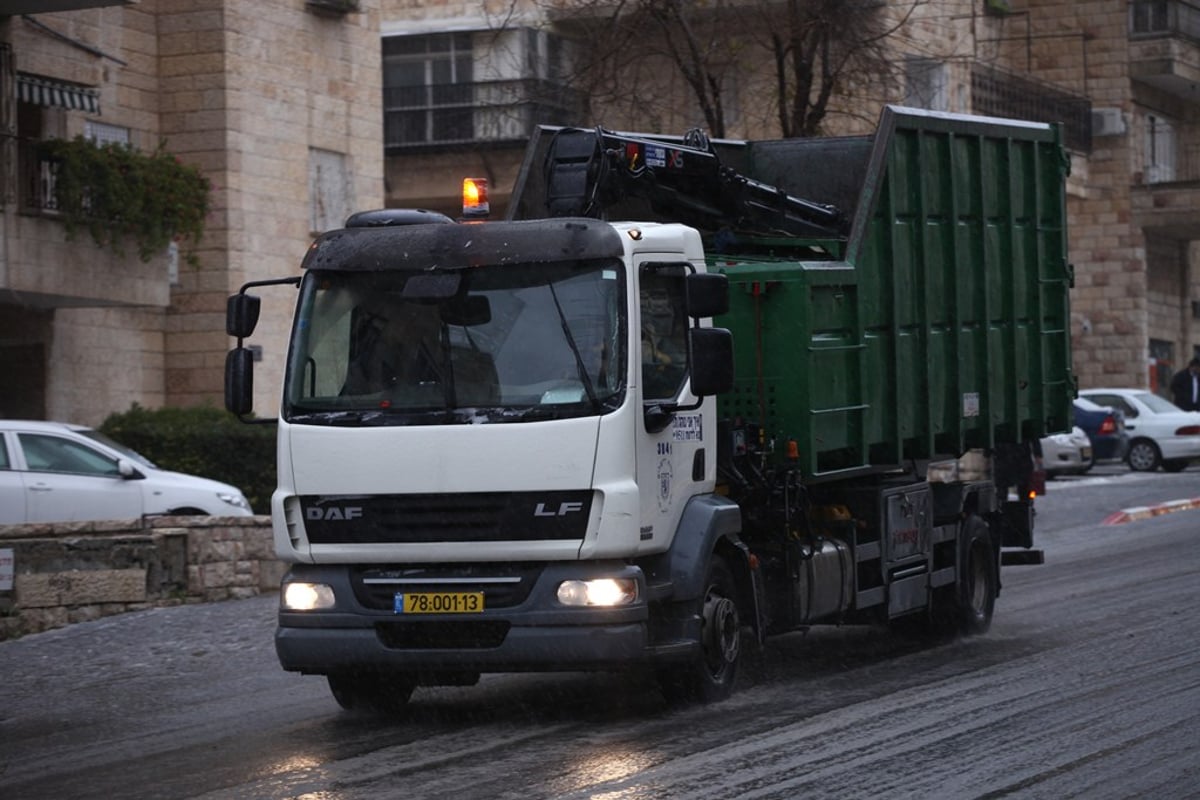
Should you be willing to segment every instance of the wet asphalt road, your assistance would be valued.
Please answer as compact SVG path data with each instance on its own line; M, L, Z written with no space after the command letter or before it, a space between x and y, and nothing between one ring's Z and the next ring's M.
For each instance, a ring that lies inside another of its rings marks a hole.
M0 798L462 798L585 798L633 800L668 798L991 798L1200 798L1200 509L1112 526L1100 523L1118 509L1200 495L1200 467L1176 475L1133 475L1115 467L1054 481L1039 507L1038 544L1047 551L1046 566L1008 568L993 630L986 637L952 642L923 642L872 629L836 629L773 639L732 700L706 707L668 709L649 680L625 675L487 675L477 687L419 689L403 720L341 713L320 679L280 672L272 648L274 597L133 613L0 644Z

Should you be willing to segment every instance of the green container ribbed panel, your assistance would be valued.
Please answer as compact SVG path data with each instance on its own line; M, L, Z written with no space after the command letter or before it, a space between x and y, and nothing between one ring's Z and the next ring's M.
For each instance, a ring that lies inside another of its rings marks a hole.
M731 279L731 309L716 322L735 333L736 390L720 399L722 415L764 421L768 437L796 440L804 474L815 476L964 452L971 448L1032 439L1067 427L1074 386L1070 356L1063 152L1053 127L888 109L880 123L842 262L743 262L724 256L721 268Z

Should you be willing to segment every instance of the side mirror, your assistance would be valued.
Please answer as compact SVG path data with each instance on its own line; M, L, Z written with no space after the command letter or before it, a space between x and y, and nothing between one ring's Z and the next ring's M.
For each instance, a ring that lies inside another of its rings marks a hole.
M692 273L687 276L686 283L688 313L691 317L700 318L712 317L727 313L729 309L729 289L727 276L719 273Z
M227 355L225 365L225 405L227 410L240 417L248 414L252 410L253 374L253 353L247 348L239 347L230 351Z
M118 474L122 479L129 480L144 479L145 475L138 470L130 460L122 458L117 461L117 468Z
M240 339L250 336L255 328L260 315L261 299L257 296L241 293L230 296L227 301L226 330L228 335Z
M698 397L721 394L727 392L732 388L734 367L732 334L728 330L719 328L693 328L689 330L691 353L691 392Z

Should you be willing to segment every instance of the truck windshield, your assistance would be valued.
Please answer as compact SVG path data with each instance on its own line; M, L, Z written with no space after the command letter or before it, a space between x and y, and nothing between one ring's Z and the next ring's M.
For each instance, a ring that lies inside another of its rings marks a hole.
M409 271L310 271L305 277L289 357L283 413L289 421L330 425L497 423L603 414L620 407L625 391L625 280L618 261L486 266L450 272L420 273Z

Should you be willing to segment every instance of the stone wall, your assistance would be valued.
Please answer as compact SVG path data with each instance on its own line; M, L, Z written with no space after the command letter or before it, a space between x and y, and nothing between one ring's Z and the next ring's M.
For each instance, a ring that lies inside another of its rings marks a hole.
M242 598L277 590L286 566L275 558L270 517L159 517L142 520L0 526L0 548L13 550L13 589L0 591L0 640L115 614L158 606Z

